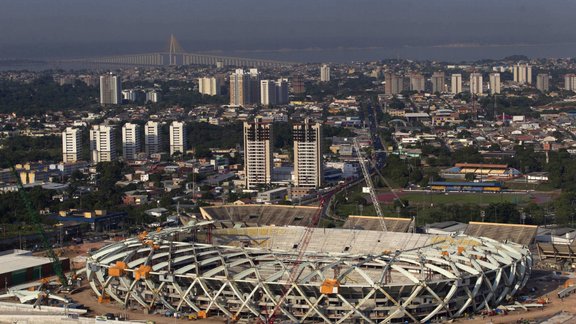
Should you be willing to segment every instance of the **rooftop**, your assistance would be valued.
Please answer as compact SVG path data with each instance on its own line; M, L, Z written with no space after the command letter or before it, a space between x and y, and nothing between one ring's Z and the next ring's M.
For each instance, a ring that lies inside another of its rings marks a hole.
M40 266L51 263L50 258L38 257L32 256L31 251L21 250L9 250L0 252L0 264L3 264L0 267L0 274L4 274L28 268Z

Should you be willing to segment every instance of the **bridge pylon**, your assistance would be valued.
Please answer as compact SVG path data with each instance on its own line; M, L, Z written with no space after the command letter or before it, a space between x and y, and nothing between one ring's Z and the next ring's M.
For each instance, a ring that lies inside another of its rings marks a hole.
M168 46L169 60L169 65L177 65L177 55L180 54L184 54L185 52L181 45L179 43L173 33L170 37Z

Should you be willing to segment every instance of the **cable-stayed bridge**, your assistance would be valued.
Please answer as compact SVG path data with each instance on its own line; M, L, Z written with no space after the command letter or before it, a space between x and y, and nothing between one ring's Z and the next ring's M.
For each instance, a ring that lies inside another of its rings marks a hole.
M215 65L220 64L224 66L253 67L276 67L293 65L297 63L261 59L232 57L215 55L186 53L173 35L171 35L167 50L163 52L110 56L88 58L76 59L60 60L59 63L91 64L130 66L164 66L171 65L175 66L196 64L203 65Z

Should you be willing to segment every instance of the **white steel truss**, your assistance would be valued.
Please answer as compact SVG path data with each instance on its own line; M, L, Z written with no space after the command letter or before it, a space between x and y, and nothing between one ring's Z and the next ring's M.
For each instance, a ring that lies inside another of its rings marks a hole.
M441 316L452 319L466 312L476 312L488 307L495 307L514 294L526 284L532 268L532 255L528 249L516 244L501 243L490 239L465 236L449 237L431 237L426 244L409 250L385 251L377 255L321 252L307 252L299 266L300 276L289 288L278 314L295 323L314 321L329 323L346 323L361 318L367 323L386 323L398 321L424 322ZM217 313L233 319L248 317L265 321L279 300L297 255L294 251L173 241L170 231L161 231L143 239L133 238L107 246L94 253L87 261L86 270L92 288L98 296L106 295L125 308L135 306L148 310L159 308L188 313L202 312ZM320 294L320 288L325 279L337 279L339 286L336 292L329 294ZM124 275L110 276L107 269L119 261L127 265ZM133 274L142 264L152 267L149 276L138 281Z

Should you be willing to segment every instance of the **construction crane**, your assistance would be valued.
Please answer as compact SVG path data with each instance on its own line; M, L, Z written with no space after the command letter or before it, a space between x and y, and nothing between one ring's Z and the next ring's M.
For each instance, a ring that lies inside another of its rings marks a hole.
M324 207L325 201L329 200L332 192L319 197L319 206L308 225L305 229L304 234L299 245L298 253L290 271L289 276L283 288L283 293L266 322L268 324L273 324L277 315L277 314L288 295L290 288L297 280L300 275L299 267L309 244L315 227L318 223L321 217Z
M31 202L24 188L19 175L13 163L11 163L12 167L12 171L17 181L18 191L21 198L24 203L24 206L30 220L34 226L36 231L41 237L44 249L46 250L48 258L51 260L54 272L58 277L63 288L68 287L68 280L64 274L61 261L52 248L48 240L39 215L37 211L33 207Z
M384 220L384 216L376 195L375 192L373 183L365 161L362 154L358 141L355 137L353 140L354 147L357 153L358 160L361 167L366 184L369 190L370 195L377 215L380 222L381 227L383 231L388 231Z

